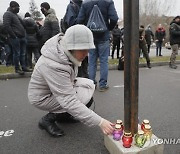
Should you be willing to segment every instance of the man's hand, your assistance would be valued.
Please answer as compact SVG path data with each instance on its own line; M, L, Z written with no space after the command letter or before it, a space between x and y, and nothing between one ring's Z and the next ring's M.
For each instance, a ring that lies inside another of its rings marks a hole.
M108 135L113 133L114 127L113 129L114 124L109 121L105 119L102 119L102 121L100 125L99 125L102 131L105 135Z

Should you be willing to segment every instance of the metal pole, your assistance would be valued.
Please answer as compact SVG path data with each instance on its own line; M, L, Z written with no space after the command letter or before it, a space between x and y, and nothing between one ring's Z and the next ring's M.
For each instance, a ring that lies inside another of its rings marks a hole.
M139 74L139 0L124 0L124 60L125 58L124 67L124 119L125 131L130 131L133 135L137 132L138 126L138 94Z

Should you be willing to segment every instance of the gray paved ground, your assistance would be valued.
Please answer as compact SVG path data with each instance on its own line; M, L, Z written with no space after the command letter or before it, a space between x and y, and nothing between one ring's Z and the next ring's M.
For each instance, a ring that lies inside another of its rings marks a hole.
M103 141L103 136L99 128L89 128L81 123L73 124L62 124L61 127L66 131L66 136L59 138L53 138L37 127L38 120L46 113L33 107L28 103L27 96L27 89L29 78L21 78L23 79L0 80L0 150L0 154L75 154L108 154L108 152L104 146ZM179 115L180 107L180 64L177 70L173 70L167 67L169 66L153 67L152 69L140 68L139 81L139 116L140 122L146 118L150 120L155 135L162 138L180 138L180 113ZM109 82L110 88L107 92L101 93L96 90L94 97L96 102L96 106L95 111L102 116L112 121L116 121L116 119L123 119L123 71L113 70L115 71L109 71ZM176 145L165 145L165 154L180 154L180 144ZM10 131L14 129L14 133Z

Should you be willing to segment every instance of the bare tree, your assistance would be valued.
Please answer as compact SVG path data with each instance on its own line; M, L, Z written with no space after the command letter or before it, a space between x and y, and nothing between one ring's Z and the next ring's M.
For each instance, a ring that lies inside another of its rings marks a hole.
M34 0L30 0L29 5L30 5L29 10L32 16L32 18L34 18L36 20L42 19L42 15L41 14L39 10L38 12L38 8Z
M170 14L171 10L173 10L173 8L177 0L165 1L167 0L140 0L140 15L146 14L147 15L157 16L168 15Z

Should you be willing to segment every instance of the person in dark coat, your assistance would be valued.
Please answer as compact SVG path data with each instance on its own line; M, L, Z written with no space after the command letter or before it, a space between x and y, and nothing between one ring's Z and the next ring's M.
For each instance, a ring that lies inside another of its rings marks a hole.
M6 36L3 31L4 31L4 27L2 22L1 21L0 19L0 65L3 64L5 64L6 63L5 58L5 43L7 39Z
M24 24L27 36L26 35L27 41L27 66L31 69L33 68L32 63L32 54L33 52L35 61L36 63L40 56L40 54L38 48L39 44L38 43L37 37L39 34L38 26L37 25L33 18L31 18L31 16L27 11L26 15L25 13Z
M117 59L119 59L120 44L121 38L121 34L122 36L120 28L119 28L117 24L114 29L112 31L113 40L113 44L112 55L111 54L113 60L114 58L114 52L117 46Z
M166 31L165 30L162 26L160 23L155 33L156 43L156 56L159 56L157 55L162 56L161 52L162 48L162 44L165 39L166 35Z
M26 72L28 72L31 70L27 69L25 61L26 49L26 42L25 31L22 20L19 15L18 17L18 13L20 9L20 8L19 4L15 1L11 1L9 5L10 6L6 12L4 13L3 18L3 23L6 28L7 32L10 37L9 39L11 44L12 50L14 55L13 56L14 58L15 72L21 74L19 75L23 75L25 71ZM19 63L21 65L21 69L19 65Z
M150 53L151 40L153 39L154 41L154 35L152 31L152 29L150 25L149 24L145 30L145 37L148 49L148 53Z
M82 2L82 0L70 0L70 2L67 7L66 12L64 19L64 20L67 24L68 28L76 24L77 20L77 15L78 17L79 12Z
M139 47L141 52L142 50L143 55L145 58L147 62L147 67L150 68L151 68L151 65L149 56L146 42L145 37L144 27L142 24L139 29Z
M57 17L56 16L54 9L50 8L50 6L47 2L43 2L42 4L41 2L41 11L45 16L44 24L41 29L42 40L43 44L49 39L54 36L60 32L59 23L59 21Z
M82 3L82 0L71 0L67 7L65 17L64 15L64 19L63 19L66 24L67 28L68 28L76 24L77 22L77 17L79 13L80 8ZM88 65L88 57L87 57L82 61L82 65L78 68L78 77L83 77L88 78L88 69L87 71Z
M9 39L9 36L7 32L6 27L5 28L2 22L0 25L0 41L2 44L4 49L3 50L4 53L2 53L3 61L4 59L4 64L6 64L6 66L10 66L13 65L13 55Z
M107 83L108 77L108 58L110 51L110 43L109 39L110 37L110 33L109 31L113 30L113 29L116 25L118 20L118 16L116 11L115 8L113 0L102 0L100 1L96 0L92 1L88 0L84 0L81 6L81 8L77 19L77 23L87 25L88 20L91 12L95 4L96 5L97 4L101 12L105 22L107 29L105 32L99 33L93 33L94 41L96 48L91 50L90 49L88 61L89 63L88 70L89 74L89 78L94 81L94 82L97 86L96 76L97 64L97 60L99 57L100 63L100 71L99 90L100 92L106 91L109 87Z
M176 16L171 23L170 26L169 33L170 31L170 44L172 48L172 53L170 59L169 67L173 69L176 69L177 67L177 65L175 65L176 57L177 53L178 55L178 51L180 44L180 16Z

